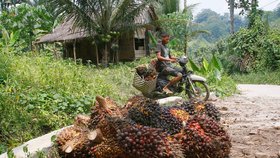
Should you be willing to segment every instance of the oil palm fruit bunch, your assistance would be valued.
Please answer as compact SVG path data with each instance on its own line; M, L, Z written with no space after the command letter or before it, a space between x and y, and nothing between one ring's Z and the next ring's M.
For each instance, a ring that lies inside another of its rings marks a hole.
M113 139L106 139L101 143L92 147L91 148L89 152L91 156L91 157L100 158L121 158L124 152L120 145Z
M187 112L191 115L194 115L195 114L195 110L194 105L191 101L186 101L182 103L181 107Z
M107 115L97 124L96 128L99 129L102 136L101 141L102 139L101 143L91 147L90 152L90 154L97 158L124 158L125 152L124 148L122 147L123 145L119 143L118 138L117 140L118 131L123 128L127 128L129 126L134 124L135 123L130 120L129 120L119 117L114 117Z
M172 140L170 136L168 134L157 128L153 128L136 124L132 124L123 128L118 129L117 134L117 138L119 143L123 148L127 157L140 158L149 158L153 157L164 158L182 158L184 157L181 146L178 142Z
M87 138L87 133L80 128L78 127L73 126L71 127L66 128L59 133L57 137L56 142L58 150L59 155L64 158L71 158L75 157L84 158L89 157L89 154L90 142Z
M155 127L156 125L159 121L161 113L161 108L158 103L153 100L145 98L146 99L141 99L140 102L134 102L130 105L128 109L127 118L128 118L134 121L139 124L147 126Z
M113 116L123 117L120 109L116 103L112 100L110 98L106 98L98 97L97 95L96 99L97 101L91 110L91 117L89 122L89 126L91 129L95 129L97 125L100 121L106 117L106 115Z
M220 118L221 114L218 109L217 109L213 103L191 100L193 101L185 102L181 105L186 111L190 113L190 115L199 114L205 114L210 117L217 121L220 121Z
M63 157L79 157L83 158L88 156L88 153L89 147L92 143L87 137L88 131L88 127L90 119L90 117L85 115L77 115L79 116L75 117L74 126L65 128L65 129L60 132L57 136L56 142L58 149L59 154Z
M183 122L188 120L190 115L188 115L190 114L183 109L184 108L173 106L175 107L162 107L160 111L161 112L159 120L155 125L154 127L160 128L166 132L172 135L177 133L181 130L183 126Z
M217 121L220 121L221 117L221 114L216 106L212 103L206 103L204 104L205 108L205 111L206 115L212 118Z
M150 99L145 99L140 101L142 102L134 103L132 107L131 105L128 111L127 118L128 118L134 121L138 124L155 128L160 128L169 134L173 134L177 133L181 130L182 126L182 120L176 118L176 110L178 114L180 113L186 115L187 118L190 115L186 112L185 112L183 108L179 107L162 107L156 102Z
M182 144L185 156L189 158L199 158L203 157L214 158L223 158L229 156L230 150L231 145L230 140L228 135L224 130L217 122L210 118L206 116L197 115L187 121L185 126L181 133L174 135L174 138Z
M140 95L135 95L137 96L134 96L129 99L128 100L126 104L125 105L125 109L129 110L131 107L137 107L141 105L142 105L146 104L144 103L149 99L145 97Z
M177 133L181 130L182 126L182 122L189 118L189 113L184 110L184 108L176 106L170 107L164 107L160 106L157 102L147 98L135 97L128 102L130 104L127 104L129 108L127 116L130 120L131 119L137 123L142 125L151 127L156 128L160 128L169 134L173 134Z

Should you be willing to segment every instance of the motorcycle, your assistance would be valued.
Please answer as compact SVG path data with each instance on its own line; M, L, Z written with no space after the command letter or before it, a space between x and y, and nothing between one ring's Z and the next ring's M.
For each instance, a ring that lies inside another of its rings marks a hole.
M188 61L187 57L184 56L177 59L177 61L181 68L182 78L177 84L173 85L172 84L169 88L173 93L173 95L177 93L180 93L184 91L188 95L189 99L194 99L206 101L208 100L210 94L209 89L206 83L206 79L203 77L196 75L191 71L186 68L186 65ZM160 76L160 72L157 79L156 89L148 95L150 96L148 97L155 98L162 98L170 96L169 94L164 93L163 88L166 84L170 81L167 76L161 75Z

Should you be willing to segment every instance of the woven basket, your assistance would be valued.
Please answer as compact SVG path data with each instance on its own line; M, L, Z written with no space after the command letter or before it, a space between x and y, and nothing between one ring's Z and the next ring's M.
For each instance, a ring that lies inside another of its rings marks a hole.
M155 90L156 86L157 76L155 79L147 81L143 78L140 76L139 75L136 71L134 77L133 81L133 85L135 88L143 93L143 95L148 95L153 91Z

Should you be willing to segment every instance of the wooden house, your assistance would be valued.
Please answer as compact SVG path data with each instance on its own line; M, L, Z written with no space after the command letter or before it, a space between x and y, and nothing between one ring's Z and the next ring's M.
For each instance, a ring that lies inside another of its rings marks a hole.
M89 60L93 62L93 63L97 63L100 59L101 53L97 49L93 41L93 40L85 30L77 28L74 29L73 25L73 21L69 20L64 22L56 27L52 32L43 36L35 42L38 44L60 42L62 43L64 48L63 55L64 58L82 59L83 63ZM117 59L123 61L131 61L140 58L144 56L149 55L149 48L148 44L149 42L148 31L151 31L147 28L142 28L133 32L127 33L120 35L118 42ZM148 24L152 22L156 18L154 12L150 10L146 10L146 11L135 19L135 23L140 24Z

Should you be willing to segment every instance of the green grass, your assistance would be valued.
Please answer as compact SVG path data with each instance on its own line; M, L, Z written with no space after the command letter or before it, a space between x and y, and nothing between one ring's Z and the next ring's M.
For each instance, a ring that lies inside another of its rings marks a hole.
M262 72L258 72L246 74L235 74L231 76L237 83L244 84L265 84L280 85L280 70L276 70L278 71L272 71L274 72L268 71Z

